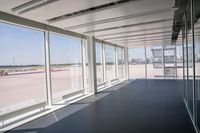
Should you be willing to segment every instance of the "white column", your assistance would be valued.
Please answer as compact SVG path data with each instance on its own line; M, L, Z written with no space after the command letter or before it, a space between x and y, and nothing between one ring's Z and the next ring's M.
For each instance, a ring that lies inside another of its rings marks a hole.
M96 48L95 44L94 37L88 36L87 40L88 44L88 68L89 72L88 70L89 82L89 86L87 90L88 93L97 93L97 86L96 71Z
M86 46L85 41L84 39L81 40L82 52L82 68L83 82L83 87L84 89L88 88L87 84L86 71L86 48L87 44Z
M165 42L163 40L162 49L162 67L163 75L163 79L165 79L165 53L163 52L165 52L164 48L165 50L164 46L165 48L164 44Z
M145 56L145 79L147 79L147 56L146 45L146 41L144 46Z
M45 43L45 61L46 77L46 88L47 100L47 104L48 106L52 106L52 93L51 78L51 73L50 58L50 48L49 35L49 31L45 31L44 33Z
M126 77L124 78L129 79L129 66L128 53L128 47L126 43L124 48L125 56L125 73Z
M108 82L107 81L106 74L106 70L105 57L106 56L105 53L105 44L102 44L102 56L103 60L102 58L103 62L103 73L104 83Z
M117 47L113 47L115 48L115 68L116 78L119 78L119 73L118 66L119 68L118 64L119 66L118 62L118 58Z
M178 76L177 73L177 45L175 43L174 47L175 45L175 78L176 80Z

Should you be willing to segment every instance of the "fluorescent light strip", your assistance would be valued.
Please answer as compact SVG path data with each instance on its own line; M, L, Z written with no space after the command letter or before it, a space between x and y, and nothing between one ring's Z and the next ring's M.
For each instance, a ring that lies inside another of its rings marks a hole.
M34 0L30 1L26 3L20 5L11 9L13 13L14 12L15 12L28 7L37 3L41 2L43 0Z
M160 36L156 36L146 37L134 38L130 39L116 40L110 42L115 43L124 42L125 40L129 41L140 40L141 38L141 40L145 38L146 39L154 39L158 38L169 37L167 36L162 36L164 35ZM169 35L170 38L172 36L170 35Z
M19 12L19 15L23 14L28 12L39 8L47 5L58 1L60 0L49 0L44 2L31 7L23 10Z
M163 41L164 39L164 41L168 40L172 41L171 40L170 36L169 38L165 38L153 39L145 40L147 39L142 40L128 41L125 40L124 42L128 43L137 42L142 42L155 41ZM121 43L122 43L122 42L121 41Z
M145 25L157 23L165 22L169 21L173 21L173 19L172 18L168 18L166 19L156 20L152 21L144 22L134 24L124 25L111 27L102 29L94 30L85 32L85 34L93 33L105 31L117 29L127 28L137 26Z
M151 39L147 38L140 39L130 40L125 40L117 43L121 43L132 42L142 42L146 41L151 40L158 40L171 39L170 35L169 37L161 38L155 38ZM147 40L147 39L148 39L149 40Z
M110 38L105 38L102 40L110 40L122 38L126 38L140 36L144 36L149 35L160 34L166 33L170 33L173 31L166 31L162 32L157 32L153 33L141 34L132 35L126 36L122 36ZM144 37L144 38L145 38L146 37Z
M107 34L96 36L94 37L100 37L113 35L124 34L130 33L139 32L147 31L156 30L163 29L172 28L172 26L167 26L165 27L160 27L145 29L134 30L132 31L120 32Z
M149 15L158 14L171 11L173 10L170 8L165 8L163 9L159 9L153 10L146 12L138 13L125 16L118 17L106 19L93 22L85 23L86 24L75 25L70 27L66 27L66 29L70 30L79 28L83 28L84 27L96 25L110 22L118 21L128 19L139 17L147 16Z
M166 42L161 41L157 40L159 41L153 41L139 42L127 42L125 43L129 45L127 46L138 46L141 45L139 46L144 45L157 45L158 43L161 44L171 44L171 40L165 41ZM120 44L118 45L122 45L124 44Z
M113 42L113 43L123 43L127 41L136 41L136 40L141 40L144 39L144 37L141 38L136 38L136 39L124 39L124 40L121 40L118 42L118 41L117 42ZM160 36L160 37L158 36L158 38L156 38L156 36L155 37L145 37L146 39L162 39L163 37L171 37L171 35L170 36ZM112 41L111 42L112 42Z
M133 43L128 43L128 45L129 47L134 46L138 46L151 45L165 44L171 44L171 41L170 40L165 42L161 41L148 41L144 43L145 42L141 43L137 43L133 44L135 43L131 44Z
M167 40L164 42L159 40L157 41L149 41L138 43L137 41L136 43L128 42L128 45L141 44L145 45L146 44L155 44L156 46L157 43L166 44L171 44L171 40Z

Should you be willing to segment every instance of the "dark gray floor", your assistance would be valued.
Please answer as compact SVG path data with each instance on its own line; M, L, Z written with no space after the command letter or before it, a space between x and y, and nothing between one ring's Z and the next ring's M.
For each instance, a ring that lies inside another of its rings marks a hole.
M12 130L8 133L20 133L24 132L43 133L194 133L193 127L191 123L182 99L182 95L181 90L182 86L180 81L170 80L135 80L128 83L128 81L116 86L101 92L98 94L85 99L45 116Z

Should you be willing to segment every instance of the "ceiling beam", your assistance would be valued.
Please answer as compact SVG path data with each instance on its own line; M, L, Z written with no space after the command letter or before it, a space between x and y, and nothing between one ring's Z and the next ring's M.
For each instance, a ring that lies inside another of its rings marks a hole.
M168 18L164 19L156 20L151 21L143 22L133 24L125 25L117 26L106 28L95 30L85 32L85 34L93 33L105 31L117 29L127 28L132 27L145 25L159 23L170 21L174 21L173 20L172 18Z
M144 36L144 39L146 35L152 35L159 34L170 33L173 31L169 30L171 31L157 32L151 33L139 34L124 36L115 37L109 38L105 38L101 40L110 40L124 38L135 37L140 36Z
M120 43L133 42L137 42L144 41L148 39L149 40L163 40L167 38L168 39L172 39L170 37L172 36L163 36L165 37L155 38L144 38L136 39L132 39L128 40L130 39L121 41L117 42L114 43Z

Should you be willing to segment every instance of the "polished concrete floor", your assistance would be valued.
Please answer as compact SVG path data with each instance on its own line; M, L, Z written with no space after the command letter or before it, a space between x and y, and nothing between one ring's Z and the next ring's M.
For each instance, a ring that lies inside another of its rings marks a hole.
M131 81L126 81L118 85L105 90L97 94L80 101L40 118L14 129L8 132L11 133L21 133L25 132L38 133L194 133L194 130L182 98L182 86L180 81L170 80L133 80Z

